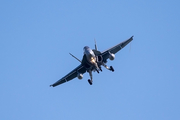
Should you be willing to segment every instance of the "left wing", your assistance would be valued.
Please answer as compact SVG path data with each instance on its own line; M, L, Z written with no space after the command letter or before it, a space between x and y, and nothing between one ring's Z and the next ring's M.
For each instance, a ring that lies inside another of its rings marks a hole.
M78 73L84 74L86 72L86 68L81 64L73 70L65 76L53 84L49 86L53 86L54 87L60 84L64 83L73 79L76 77L77 77Z
M105 62L109 57L109 53L111 53L115 54L116 53L123 48L129 43L133 40L133 36L127 40L124 41L114 46L103 52L102 51L102 56Z

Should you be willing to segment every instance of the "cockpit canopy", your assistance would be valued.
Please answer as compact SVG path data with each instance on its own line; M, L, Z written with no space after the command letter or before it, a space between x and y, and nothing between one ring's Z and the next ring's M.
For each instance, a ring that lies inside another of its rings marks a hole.
M92 50L87 46L86 45L83 49L85 55L85 53L91 54L94 54Z

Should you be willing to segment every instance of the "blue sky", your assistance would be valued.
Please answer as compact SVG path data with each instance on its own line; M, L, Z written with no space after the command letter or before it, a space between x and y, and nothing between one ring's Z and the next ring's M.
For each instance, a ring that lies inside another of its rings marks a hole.
M180 120L180 93L180 62L180 47L179 49L180 39L179 31L180 25L180 14L179 1L161 0L157 1L153 0L145 1L140 0L134 1L100 1L83 1L79 0L73 1L49 1L41 0L37 1L33 0L29 1L0 1L0 52L1 56L0 63L0 119L3 120L41 120L57 120L61 119L72 120L78 120L83 119L90 120L94 119L105 120L113 119L132 120ZM80 63L69 55L69 51L81 60L83 53L83 47L87 45L94 49L94 38L96 39L99 51L103 51L131 37L134 34L134 40L127 46L117 54L114 61L108 61L107 65L114 67L115 72L113 73L103 68L103 72L99 74L93 72L94 83L91 87L88 83L89 75L85 73L83 80L75 79L69 82L53 88L48 86L65 75L80 64Z

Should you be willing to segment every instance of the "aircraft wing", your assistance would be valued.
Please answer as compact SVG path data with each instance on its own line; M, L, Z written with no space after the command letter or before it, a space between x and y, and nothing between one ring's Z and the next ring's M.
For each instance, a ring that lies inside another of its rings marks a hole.
M109 57L109 53L111 53L115 54L116 53L123 48L129 43L133 40L133 36L127 40L124 41L112 47L107 50L102 52L102 56L105 62Z
M81 64L73 70L65 76L53 84L49 86L53 86L54 87L61 84L71 80L75 78L76 76L77 78L78 73L84 74L86 72L86 68Z

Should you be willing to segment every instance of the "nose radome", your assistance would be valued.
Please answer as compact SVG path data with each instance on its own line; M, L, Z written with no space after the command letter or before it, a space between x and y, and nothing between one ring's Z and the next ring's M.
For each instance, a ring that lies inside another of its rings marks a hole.
M88 49L90 47L86 46L82 49Z

